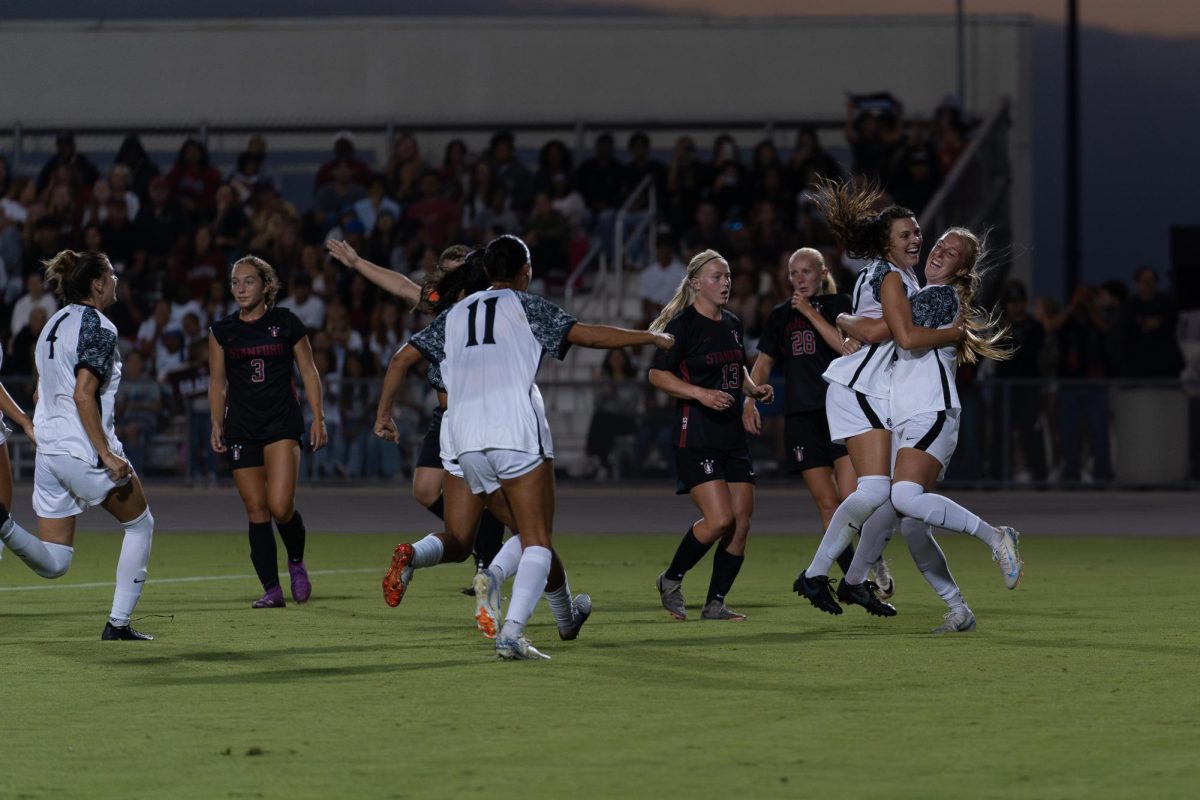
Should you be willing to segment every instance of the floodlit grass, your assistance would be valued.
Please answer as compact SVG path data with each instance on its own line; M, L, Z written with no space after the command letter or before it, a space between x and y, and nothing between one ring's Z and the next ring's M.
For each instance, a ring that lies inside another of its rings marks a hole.
M111 594L109 587L71 587L111 579L119 537L81 533L72 572L58 582L41 581L6 551L0 572L0 798L141 798L733 797L1058 798L1196 797L1200 790L1200 646L1189 583L1178 567L1196 564L1200 543L1191 539L1046 539L1025 541L1026 582L1006 592L983 544L962 537L942 536L951 564L980 622L977 632L955 637L929 637L944 611L897 541L889 552L897 579L899 617L880 621L855 608L833 619L788 592L792 579L815 545L814 538L755 538L729 604L751 617L744 624L698 620L710 563L707 559L684 584L696 620L679 624L662 611L652 584L677 542L668 536L559 536L574 590L591 592L596 610L577 642L559 642L543 602L528 633L554 660L501 664L473 626L471 601L456 592L470 577L466 564L421 571L400 608L385 607L377 584L395 539L387 535L310 535L313 600L281 610L250 610L257 594L242 534L172 534L158 537L137 626L160 637L154 643L98 642ZM243 578L178 581L182 578L235 575Z

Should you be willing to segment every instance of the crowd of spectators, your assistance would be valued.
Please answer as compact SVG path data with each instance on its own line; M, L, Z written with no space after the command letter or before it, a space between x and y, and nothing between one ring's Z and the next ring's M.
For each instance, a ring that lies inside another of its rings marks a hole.
M145 464L148 444L171 433L180 444L177 468L211 480L218 468L207 443L207 326L233 309L227 286L229 264L244 254L260 255L275 267L282 281L281 302L305 322L325 385L330 448L304 462L305 476L386 477L403 472L409 460L369 434L374 398L365 380L382 373L391 354L425 321L325 254L327 238L345 239L367 260L421 279L449 244L481 245L503 232L521 235L532 249L536 274L552 292L595 243L614 247L618 209L647 177L655 187L658 216L651 220L644 195L628 205L628 219L655 225L655 248L644 238L627 242L626 258L639 273L643 323L651 318L676 289L690 254L711 246L729 257L735 276L733 307L753 341L768 310L786 294L782 260L798 246L813 246L826 253L840 287L848 287L857 265L839 252L813 201L811 186L817 175L838 179L855 173L882 182L895 200L918 210L928 202L965 148L969 130L953 103L945 103L931 119L907 120L890 94L849 98L845 134L849 149L841 161L823 147L817 131L803 127L786 153L769 139L756 143L747 159L733 136L720 134L703 153L689 134L660 151L647 133L634 132L620 143L609 133L597 135L591 152L580 154L558 139L542 142L535 159L521 160L513 133L498 130L478 154L455 138L433 159L410 132L398 132L377 168L363 158L350 131L336 134L329 155L315 172L307 201L288 202L273 177L268 142L254 135L224 171L214 164L203 141L183 140L172 164L156 164L136 134L127 135L109 164L99 165L79 149L71 132L59 134L54 155L34 174L18 174L0 156L0 325L6 347L2 372L15 387L32 372L32 345L58 304L42 289L42 262L64 248L105 251L120 277L117 304L110 310L127 360L121 400L122 434L138 467ZM1112 374L1110 348L1131 347L1172 330L1163 301L1143 296L1139 277L1138 294L1127 300L1130 315L1159 321L1133 328L1107 320L1104 331L1122 330L1121 338L1090 337L1114 288L1078 296L1064 309L1041 309L1027 324L1053 353L1003 366L1047 373L1049 360L1062 362L1054 374ZM432 399L416 379L397 410L401 430L417 441ZM640 462L654 465L665 451L660 430L650 428L597 437L596 441L634 436ZM629 417L630 391L625 387L603 400L612 426ZM669 418L663 403L641 399L637 409L647 419ZM639 366L636 354L604 363L614 376Z

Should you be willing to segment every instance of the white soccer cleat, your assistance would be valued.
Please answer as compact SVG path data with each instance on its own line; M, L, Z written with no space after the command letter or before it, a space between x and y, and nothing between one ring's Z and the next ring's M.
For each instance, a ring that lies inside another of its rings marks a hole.
M964 606L956 609L952 609L944 615L943 623L930 632L936 635L968 632L976 629L976 620L974 615L968 607Z
M497 638L495 647L497 657L503 660L550 660L550 656L536 649L525 636L513 638Z
M500 629L501 601L500 584L498 580L490 570L484 570L476 573L473 582L476 604L475 620L479 631L486 637L490 639L495 639Z
M999 567L1003 577L1006 588L1010 590L1015 589L1019 584L1023 575L1023 562L1020 557L1019 542L1019 534L1014 528L1007 526L998 526L997 530L1002 534L1002 543L993 550L993 559Z

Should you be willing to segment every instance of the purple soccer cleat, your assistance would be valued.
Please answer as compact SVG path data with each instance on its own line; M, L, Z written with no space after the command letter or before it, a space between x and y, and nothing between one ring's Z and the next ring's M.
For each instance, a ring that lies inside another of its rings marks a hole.
M262 597L252 603L252 608L281 608L285 606L285 602L281 587L276 585L266 591Z
M311 594L311 585L306 568L303 561L296 563L289 563L288 567L291 583L291 592L295 601L302 604L308 600Z

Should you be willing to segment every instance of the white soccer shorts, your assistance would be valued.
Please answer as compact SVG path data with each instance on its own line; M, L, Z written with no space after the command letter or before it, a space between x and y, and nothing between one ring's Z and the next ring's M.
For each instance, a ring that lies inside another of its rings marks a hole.
M826 412L831 441L836 444L844 444L848 438L873 430L891 430L889 399L869 396L855 391L841 384L828 384L826 398Z
M500 481L514 479L528 473L541 464L544 459L542 455L511 450L499 449L490 449L483 451L476 451L460 454L458 460L462 470L463 476L474 494L490 494L501 488Z
M112 490L128 483L132 475L119 482L114 482L105 468L99 467L68 454L51 454L38 451L35 457L34 489L32 503L37 516L47 518L63 518L75 516L90 508L103 503Z
M949 409L945 411L934 411L917 414L901 423L893 430L893 472L898 451L903 448L912 448L924 451L938 460L944 473L956 449L959 430L960 409Z

